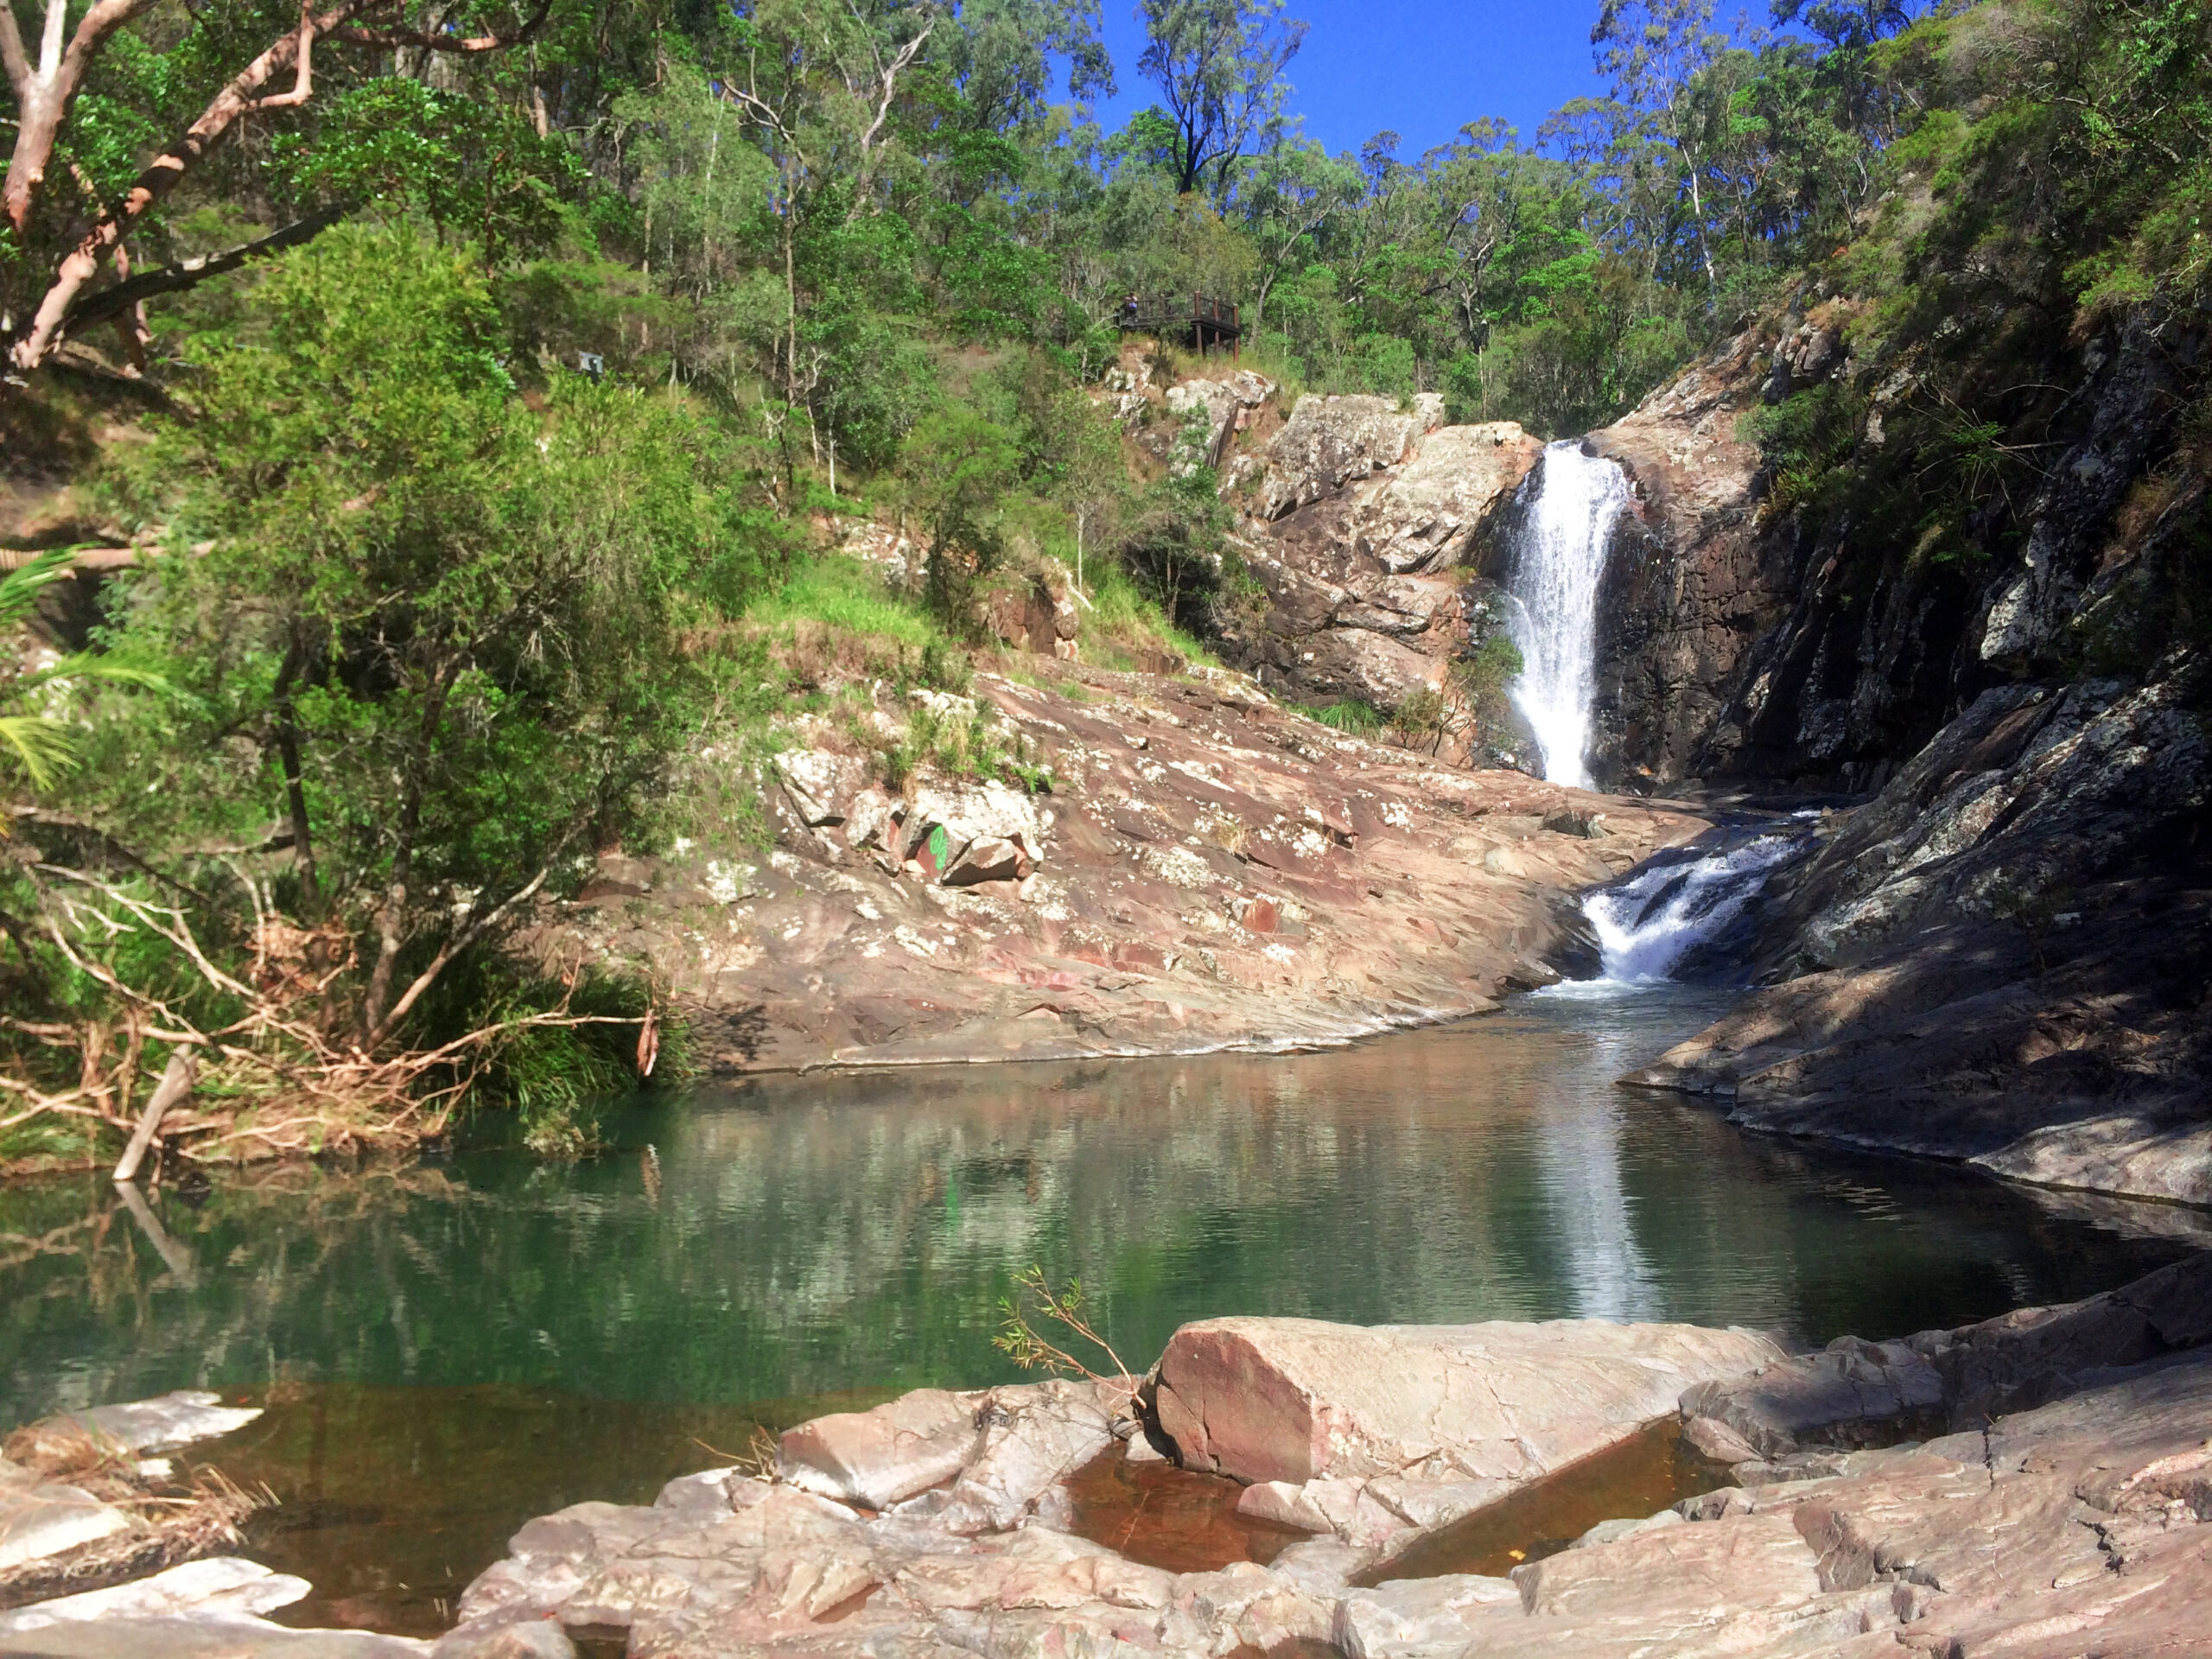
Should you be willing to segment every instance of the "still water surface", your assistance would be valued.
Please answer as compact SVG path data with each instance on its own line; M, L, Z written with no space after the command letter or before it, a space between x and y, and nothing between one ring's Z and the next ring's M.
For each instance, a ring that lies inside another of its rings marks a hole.
M1141 1369L1183 1320L1222 1313L1299 1315L1362 1323L1591 1317L1745 1324L1816 1344L1846 1331L1882 1337L2102 1289L2179 1252L2132 1234L2123 1210L2066 1218L2031 1194L1937 1165L1833 1154L1742 1136L1703 1107L1619 1091L1611 1081L1714 1017L1726 994L1673 987L1614 999L1522 998L1505 1014L1327 1053L768 1078L627 1114L610 1155L565 1168L495 1150L365 1176L292 1169L156 1197L138 1219L100 1182L41 1183L0 1191L0 1426L63 1408L200 1386L270 1404L269 1418L207 1454L234 1477L268 1480L286 1503L256 1534L264 1555L318 1582L309 1615L423 1630L524 1517L587 1497L640 1501L669 1476L742 1448L753 1430L921 1384L972 1386L1018 1376L990 1345L1010 1275L1033 1264L1083 1280L1121 1357Z

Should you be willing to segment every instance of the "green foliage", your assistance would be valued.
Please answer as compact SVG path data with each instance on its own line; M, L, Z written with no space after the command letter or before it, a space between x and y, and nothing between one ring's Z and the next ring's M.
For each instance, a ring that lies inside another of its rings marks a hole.
M382 77L349 89L330 101L312 143L302 134L280 135L272 148L271 170L281 185L302 201L333 200L392 209L418 208L442 239L448 234L476 242L485 270L552 246L564 226L563 204L579 195L588 175L578 157L558 138L540 136L513 111L400 77Z
M652 987L636 973L601 967L583 967L566 984L527 962L485 951L456 964L423 1011L423 1025L434 1037L499 1027L505 1033L484 1051L470 1097L474 1110L510 1113L524 1144L542 1156L574 1158L599 1149L598 1118L603 1107L633 1093L639 1086L638 1052L639 1023L653 1010L658 1042L652 1077L658 1085L679 1084L693 1076L689 1027L658 1007ZM556 1014L587 1024L529 1024L529 1015Z
M1370 704L1353 698L1306 711L1315 721L1350 735L1370 738L1384 730L1385 717Z
M926 538L926 589L932 611L940 621L962 629L969 626L968 609L979 580L996 568L1005 554L997 510L1019 476L1019 453L1013 437L1002 426L970 409L957 406L936 413L916 428L901 453L901 474Z
M72 653L34 668L17 636L32 617L41 592L69 576L75 549L61 548L40 554L0 579L0 779L19 773L35 791L48 791L79 761L79 746L68 724L56 711L70 689L102 683L159 691L171 690L168 679L156 670L120 654ZM5 820L0 820L0 835L6 834Z
M698 695L676 632L708 593L739 597L764 574L739 508L717 486L715 444L680 408L636 392L559 379L542 416L517 399L496 353L498 315L485 286L458 260L406 235L340 231L289 259L265 283L255 335L204 343L193 359L198 419L168 425L132 464L129 496L168 512L173 535L206 548L157 558L111 633L116 647L167 660L200 701L192 716L115 736L189 785L155 803L124 785L103 802L113 817L173 834L232 834L254 823L288 822L302 853L303 904L375 918L379 979L369 992L370 1028L389 1012L389 976L410 941L446 936L472 906L489 906L588 842L652 835L650 785L685 740ZM243 753L223 733L257 734Z

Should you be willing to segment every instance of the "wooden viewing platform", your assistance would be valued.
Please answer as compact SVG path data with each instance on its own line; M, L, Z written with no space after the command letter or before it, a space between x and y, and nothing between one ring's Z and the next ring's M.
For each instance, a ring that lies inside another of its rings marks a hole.
M1240 308L1234 302L1193 293L1187 296L1142 297L1131 296L1116 312L1116 325L1122 333L1146 333L1189 344L1202 353L1226 343L1236 355L1242 339Z

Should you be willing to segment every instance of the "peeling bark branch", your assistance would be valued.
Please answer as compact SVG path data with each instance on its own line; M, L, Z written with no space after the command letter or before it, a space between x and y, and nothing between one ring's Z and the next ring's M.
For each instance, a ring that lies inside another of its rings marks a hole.
M115 31L152 4L152 0L100 0L87 12L64 48L67 0L48 0L39 60L35 67L28 57L11 3L0 5L0 60L16 92L19 109L17 131L4 186L5 212L18 234L25 230L63 120L94 56Z
M81 299L64 316L62 332L67 334L131 308L156 296L189 289L200 283L238 269L249 263L304 243L340 219L350 208L350 203L329 207L255 240L226 250L147 270Z
M887 67L878 59L881 90L874 119L860 139L860 160L855 178L854 200L848 211L845 221L849 225L858 215L865 203L876 156L874 143L887 120L894 97L899 77L914 61L933 30L937 19L934 15L929 16L919 31L903 47Z
M316 38L385 48L410 44L429 50L476 54L504 49L530 38L550 14L550 0L541 0L531 17L513 33L460 38L354 28L357 18L391 10L397 0L338 0L319 13L310 0L303 0L299 26L278 39L228 83L181 137L149 163L118 205L101 214L73 250L60 261L53 283L10 349L11 365L18 372L35 369L60 341L80 296L130 234L240 118L257 111L299 105L312 97L312 48ZM7 207L19 231L26 221L67 103L66 94L35 119L36 99L46 97L44 71L31 72L9 6L0 3L0 58L16 83L23 118L7 182ZM56 60L54 86L72 73L70 92L107 36L152 0L99 0L80 25L67 54L60 53L60 20L67 0L48 0L46 60ZM290 92L264 94L264 88L289 67L296 77Z
M310 38L307 27L282 36L227 84L186 131L149 164L119 204L101 217L60 263L54 282L10 354L17 371L35 369L57 342L72 305L122 241L171 190L236 121L254 109L260 89L282 71L295 65L303 38ZM326 35L378 0L339 0L337 5L311 20L313 34Z

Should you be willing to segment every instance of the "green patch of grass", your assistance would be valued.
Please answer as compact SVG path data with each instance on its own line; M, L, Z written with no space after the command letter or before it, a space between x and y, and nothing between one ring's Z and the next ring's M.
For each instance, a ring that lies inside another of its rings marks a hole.
M1219 666L1211 652L1200 641L1169 620L1160 606L1146 595L1117 566L1102 562L1092 567L1096 578L1090 591L1090 608L1084 613L1082 627L1086 658L1109 667L1135 668L1147 653L1174 653L1188 662Z
M979 779L990 779L1018 785L1031 795L1052 793L1054 779L1049 765L1040 759L1025 735L999 721L987 707L978 707L965 718L923 706L909 715L905 736L880 754L879 769L887 789L901 791L924 765L947 777Z
M1370 704L1359 700L1343 700L1325 706L1287 705L1300 714L1334 730L1355 736L1370 737L1381 733L1387 725L1386 718Z
M784 630L800 621L817 622L853 633L883 637L920 650L944 641L944 635L918 607L891 593L876 573L861 561L833 554L797 569L781 588L750 607L746 620L769 629Z

